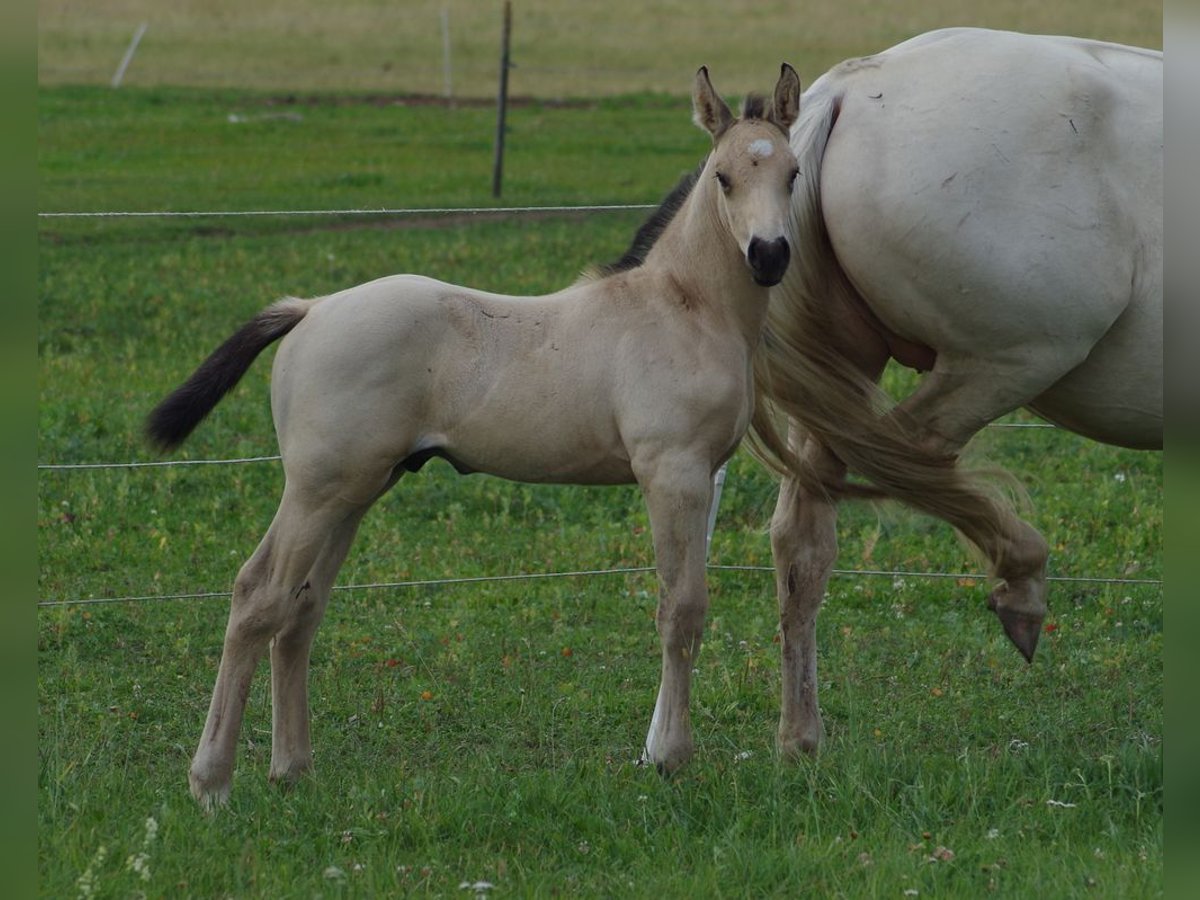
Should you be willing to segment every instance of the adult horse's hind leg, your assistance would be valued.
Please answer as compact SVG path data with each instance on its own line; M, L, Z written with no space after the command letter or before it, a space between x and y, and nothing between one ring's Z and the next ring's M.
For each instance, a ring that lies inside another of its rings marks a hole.
M309 574L339 522L344 521L351 510L339 502L322 503L289 485L267 534L236 577L221 660L206 723L188 775L193 795L207 808L227 800L231 786L237 742L252 678L268 642L277 634L290 628L295 616L311 620L314 610L324 602L314 600Z
M910 500L916 507L946 520L977 546L991 562L993 576L1001 581L988 598L988 607L995 612L1009 638L1028 661L1032 661L1046 612L1046 568L1049 547L1039 531L1018 517L1009 504L990 496L961 478L955 485L956 500L947 504L937 492ZM1025 404L1063 373L1056 371L1040 371L1028 362L1016 369L976 362L974 369L964 365L960 370L971 374L950 374L936 369L924 378L920 388L898 406L898 411L923 430L922 449L935 453L956 455L977 431L996 418ZM1065 366L1059 360L1050 365Z
M777 743L784 755L816 750L824 735L818 704L815 622L837 554L836 505L827 495L812 493L794 479L784 479L770 529L780 610L782 655L782 703ZM1045 569L1048 548L1042 536L1004 504L989 497L951 466L937 470L936 483L914 484L903 498L919 510L941 517L959 530L988 556L1001 583L993 592L988 603L1000 619L1007 635L1028 660L1033 656L1045 610ZM973 378L955 377L936 372L928 374L917 391L899 405L897 414L920 430L914 451L951 459L982 426L1024 403L1036 391L1011 373L993 372ZM846 468L834 455L810 438L800 448L801 459L826 483L837 484ZM794 425L788 437L794 447L798 433Z
M661 681L642 761L655 764L660 772L667 775L682 766L694 754L690 715L691 674L701 647L708 600L705 573L706 521L712 493L712 474L706 462L683 457L669 459L660 457L648 466L634 465L648 508L653 536L659 582L659 600L656 619L662 650Z
M818 704L816 620L837 555L837 503L827 495L813 493L796 480L788 477L782 482L770 530L780 616L782 701L776 745L782 755L792 756L817 750L825 734ZM845 466L816 441L808 437L800 449L800 458L826 483L838 483L845 474ZM797 427L792 425L788 440L794 448L801 443Z

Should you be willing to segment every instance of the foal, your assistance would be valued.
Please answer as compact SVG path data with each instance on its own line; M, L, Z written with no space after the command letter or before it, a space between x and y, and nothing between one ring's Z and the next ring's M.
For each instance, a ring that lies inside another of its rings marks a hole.
M387 277L315 300L286 299L266 309L227 340L148 417L148 434L163 449L180 444L269 344L283 337L274 361L271 401L286 482L278 511L261 543L237 575L219 670L205 727L190 768L191 791L206 808L227 800L249 684L263 652L270 648L272 696L272 779L293 780L312 767L307 686L310 647L334 582L363 514L404 475L440 455L460 470L534 482L639 485L649 509L660 588L657 623L662 649L661 683L643 755L665 773L683 764L694 752L689 713L690 680L706 615L705 537L713 474L743 438L753 410L752 358L763 327L769 288L781 280L791 256L784 234L797 166L786 135L799 110L799 78L785 63L771 99L750 98L738 119L714 91L705 68L696 74L693 95L694 120L712 136L713 148L698 175L638 235L658 237L604 273L542 298L500 296L410 275Z

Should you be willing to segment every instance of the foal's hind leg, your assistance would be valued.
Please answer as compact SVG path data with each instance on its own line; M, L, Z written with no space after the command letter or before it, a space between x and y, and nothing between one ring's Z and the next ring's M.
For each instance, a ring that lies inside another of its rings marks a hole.
M690 692L692 671L701 647L708 599L705 577L706 521L712 493L712 475L708 462L685 458L659 458L650 465L634 465L648 508L653 535L660 591L656 620L662 648L661 683L643 754L643 761L655 764L664 775L682 766L694 754L690 717Z
M782 668L782 701L776 747L787 757L817 750L825 734L818 704L816 620L837 555L836 503L826 495L815 494L790 477L782 482L771 526L771 537L779 608ZM799 456L826 483L837 483L845 474L845 466L811 438L804 442ZM789 439L793 447L799 444L798 431L793 425Z
M315 604L309 600L313 589L308 576L337 523L344 520L350 510L338 503L317 503L289 485L267 534L237 576L219 669L204 729L188 775L192 793L207 808L227 800L230 790L238 737L253 674L269 640L287 626L297 609L310 618Z
M308 682L310 652L316 630L323 616L338 572L350 547L366 507L353 512L334 528L305 581L309 588L296 604L290 618L271 642L272 734L272 752L269 778L273 781L293 781L312 768Z

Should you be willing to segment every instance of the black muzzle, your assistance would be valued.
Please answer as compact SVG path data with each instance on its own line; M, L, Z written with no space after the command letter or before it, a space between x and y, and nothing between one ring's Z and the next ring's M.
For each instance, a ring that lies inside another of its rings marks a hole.
M747 253L746 260L753 274L755 282L761 286L768 287L776 285L782 280L790 261L790 248L786 237L781 237L771 240L764 240L756 237L751 240Z

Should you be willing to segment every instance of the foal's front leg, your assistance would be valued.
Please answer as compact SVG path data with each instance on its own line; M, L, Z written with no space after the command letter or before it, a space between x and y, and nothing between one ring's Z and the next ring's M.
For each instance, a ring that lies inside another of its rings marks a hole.
M643 754L643 762L653 763L664 774L675 771L694 754L689 708L692 671L700 650L708 602L705 574L706 521L712 493L711 466L705 461L661 459L638 475L650 516L659 582L659 600L656 619L662 650L661 683Z

